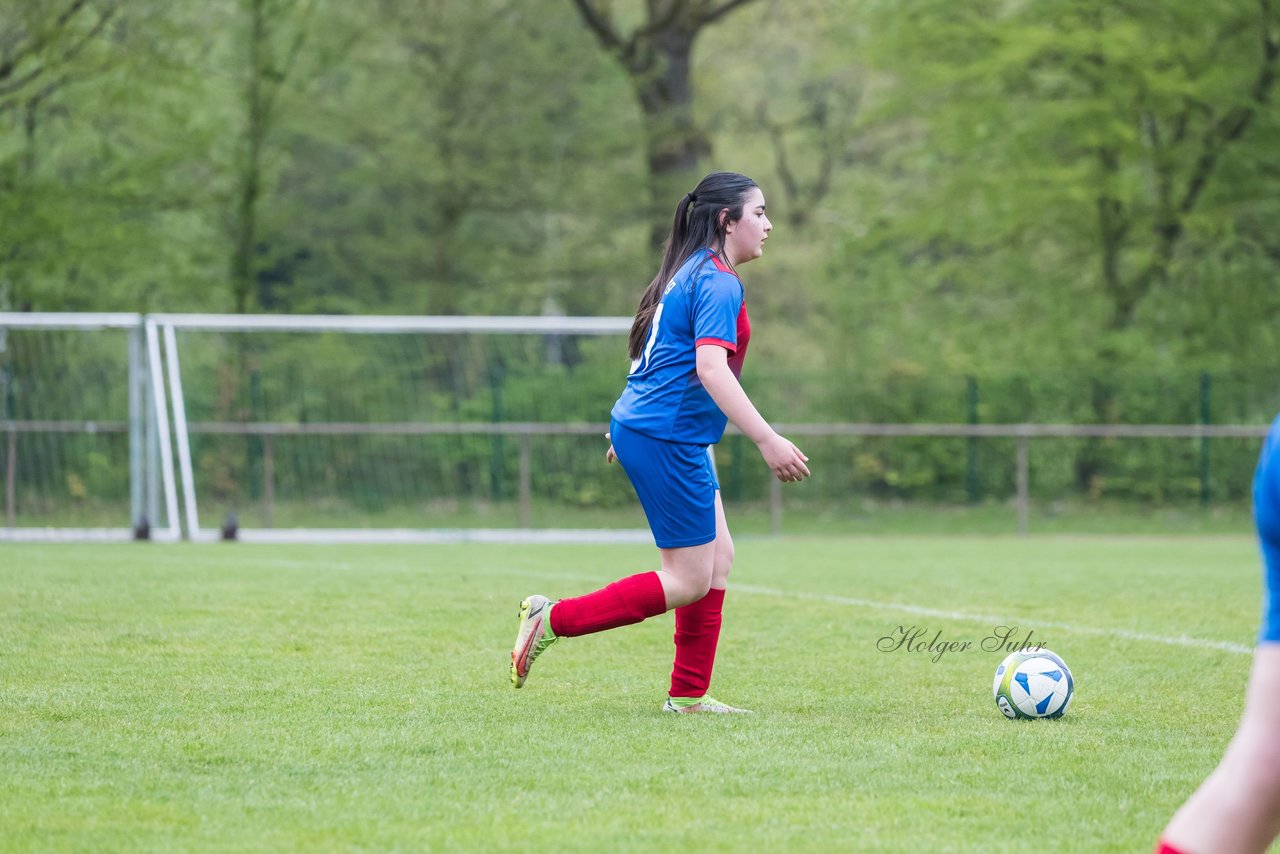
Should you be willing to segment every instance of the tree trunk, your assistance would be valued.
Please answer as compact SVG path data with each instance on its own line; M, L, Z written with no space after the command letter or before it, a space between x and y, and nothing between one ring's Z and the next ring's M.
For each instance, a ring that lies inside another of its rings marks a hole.
M246 147L238 178L236 218L231 273L235 313L246 313L250 308L250 299L255 287L254 255L257 242L257 207L261 189L261 159L266 129L266 108L263 92L262 77L266 66L267 41L264 0L250 0L250 63L245 102L247 123Z
M690 74L691 53L695 32L673 31L659 34L654 40L654 67L645 74L632 77L644 117L646 164L648 168L652 244L660 246L670 228L676 204L685 193L692 190L701 176L699 163L712 152L709 139L700 126L694 112Z
M694 41L702 29L751 0L646 0L646 23L624 39L614 25L608 4L593 0L573 0L584 22L594 33L603 47L619 61L631 78L644 119L645 154L648 170L652 243L660 245L669 230L677 203L683 194L692 190L700 176L700 161L712 152L710 142L693 109L690 75L690 61Z

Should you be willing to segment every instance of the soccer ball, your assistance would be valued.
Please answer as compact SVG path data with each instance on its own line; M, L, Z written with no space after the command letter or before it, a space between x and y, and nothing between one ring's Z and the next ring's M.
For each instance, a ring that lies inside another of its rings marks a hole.
M996 705L1007 718L1058 718L1066 712L1074 693L1074 681L1071 673L1062 658L1046 649L1015 651L1006 657L996 669L993 688Z

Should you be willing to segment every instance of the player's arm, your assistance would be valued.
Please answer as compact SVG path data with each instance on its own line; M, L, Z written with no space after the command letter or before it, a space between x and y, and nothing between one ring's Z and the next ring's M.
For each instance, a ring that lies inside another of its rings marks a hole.
M805 463L808 459L794 444L774 431L760 414L743 389L727 363L728 352L724 347L713 344L703 344L696 348L696 363L699 379L719 408L738 429L756 444L769 467L781 481L799 481L811 474Z

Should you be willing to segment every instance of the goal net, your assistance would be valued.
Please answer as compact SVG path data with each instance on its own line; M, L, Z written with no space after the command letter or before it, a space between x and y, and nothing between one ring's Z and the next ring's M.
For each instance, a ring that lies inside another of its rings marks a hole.
M627 369L624 339L630 318L378 318L154 315L164 343L165 369L173 399L173 424L183 523L192 538L287 539L497 539L540 532L549 538L604 539L643 535L644 522L622 473L603 466L608 413Z

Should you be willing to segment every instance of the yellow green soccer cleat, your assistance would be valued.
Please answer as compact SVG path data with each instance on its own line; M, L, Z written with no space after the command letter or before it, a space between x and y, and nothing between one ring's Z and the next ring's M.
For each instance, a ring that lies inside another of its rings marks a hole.
M730 706L707 695L700 698L668 698L662 709L663 712L670 712L688 714L706 713L715 714L753 714L751 710L742 709Z
M526 680L534 660L558 639L552 631L549 620L549 613L553 602L544 595L531 595L520 603L518 631L511 657L511 680L515 688L521 688Z

